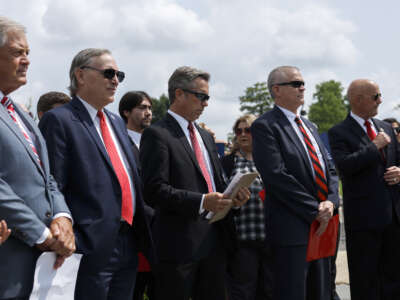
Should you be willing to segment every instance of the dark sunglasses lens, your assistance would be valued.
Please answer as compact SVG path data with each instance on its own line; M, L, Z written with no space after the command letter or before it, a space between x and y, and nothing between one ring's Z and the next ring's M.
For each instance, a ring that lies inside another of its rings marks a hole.
M304 82L302 81L292 81L291 84L291 86L295 88L300 88L298 87L304 86Z
M105 69L103 72L105 78L109 79L113 79L116 74L117 77L119 82L122 82L124 80L125 76L124 72L113 70L115 69Z
M116 72L114 69L105 69L103 72L105 78L110 79L111 79L115 76Z
M199 93L196 94L196 95L199 100L202 101L207 101L209 98L209 96L205 94Z
M121 82L123 81L125 77L125 73L121 71L118 71L117 74L118 81Z
M238 128L235 130L235 134L237 135L241 135L243 132L247 134L250 134L251 131L250 128L246 127L248 128Z
M250 128L245 128L245 131L248 135L251 131Z
M374 98L375 101L378 100L379 97L380 99L381 95L380 93L379 93L375 95Z

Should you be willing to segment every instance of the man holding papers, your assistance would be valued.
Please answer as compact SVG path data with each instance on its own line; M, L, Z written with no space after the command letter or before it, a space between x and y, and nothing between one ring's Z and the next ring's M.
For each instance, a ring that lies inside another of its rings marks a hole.
M310 262L306 260L310 229L312 224L317 224L318 228L316 234L321 236L329 225L334 209L338 204L337 178L333 167L329 163L326 151L318 135L317 129L307 120L298 116L298 109L304 104L304 81L298 67L283 66L275 69L268 76L268 87L271 95L275 102L275 107L255 121L251 128L253 143L253 156L257 169L261 175L266 191L265 205L266 219L266 237L270 239L272 245L273 277L273 299L286 300L330 300L330 287L329 262L327 258L318 259Z
M155 215L153 231L159 262L155 269L157 299L186 300L190 298L198 300L218 300L225 299L225 247L232 248L233 226L232 212L220 221L210 224L207 216L221 210L233 202L235 206L241 206L249 197L249 191L243 188L234 200L224 198L223 192L226 186L213 137L194 123L208 105L209 95L209 74L191 67L179 67L170 77L168 85L170 108L164 119L144 130L141 140L140 155L146 201L155 208Z
M394 132L390 124L374 118L382 101L381 93L377 84L371 80L359 79L351 82L347 93L351 108L351 112L344 121L329 130L329 138L333 157L338 169L342 181L347 253L350 279L351 300L361 300L400 299L400 227L399 223L400 209L400 170L398 166L400 161L400 149Z

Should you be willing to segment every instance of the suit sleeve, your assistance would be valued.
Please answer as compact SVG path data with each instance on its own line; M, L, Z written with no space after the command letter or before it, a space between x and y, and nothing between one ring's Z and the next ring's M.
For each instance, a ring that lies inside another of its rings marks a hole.
M318 212L318 202L316 198L309 194L302 184L287 170L285 163L280 150L280 141L277 139L269 125L264 121L255 121L251 128L253 143L253 156L257 169L261 175L264 184L266 188L267 194L273 195L272 197L281 203L296 215L297 215L308 223L312 223L316 217Z
M68 173L68 153L66 141L68 140L65 133L64 129L61 123L57 118L57 117L50 112L47 112L42 118L39 124L39 127L46 141L49 157L50 166L51 172L56 180L52 182L52 190L55 191L56 189L56 185L58 185L58 189L64 194L65 190L67 179L66 177Z
M340 174L347 176L355 175L381 163L381 156L379 151L373 143L366 145L361 144L357 137L352 135L353 136L347 134L347 129L343 127L335 127L328 131L329 140L333 158Z
M161 128L149 127L144 132L141 138L140 153L140 159L142 170L142 174L144 185L144 190L145 200L149 205L153 207L157 206L163 210L185 216L191 218L198 218L202 195L201 193L176 188L171 185L170 168L172 168L170 161L170 156L173 155L167 141L166 134Z
M6 219L8 227L12 229L12 235L32 247L45 230L46 226L38 217L34 211L26 204L24 200L20 198L6 182L0 177L0 219ZM48 200L42 199L44 201Z

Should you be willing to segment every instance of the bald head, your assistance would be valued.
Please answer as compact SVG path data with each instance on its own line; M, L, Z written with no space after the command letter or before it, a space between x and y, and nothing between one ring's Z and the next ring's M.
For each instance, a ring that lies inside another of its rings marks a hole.
M366 120L374 116L378 113L378 107L382 102L380 90L378 85L374 81L366 79L358 79L353 81L350 85L348 89L347 94L350 104L352 112Z

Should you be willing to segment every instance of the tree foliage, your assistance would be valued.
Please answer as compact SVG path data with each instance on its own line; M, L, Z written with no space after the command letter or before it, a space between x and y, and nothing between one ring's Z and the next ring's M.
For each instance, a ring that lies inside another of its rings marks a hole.
M239 97L240 103L240 110L247 114L249 113L254 114L258 116L272 109L273 105L273 101L269 93L266 82L257 82L253 86L246 88L245 95Z
M162 119L166 114L169 107L169 98L164 94L162 94L158 99L156 98L152 98L152 115L153 115L152 119L152 123L154 123Z
M328 130L333 126L343 120L344 120L348 112L348 104L346 99L343 95L343 88L340 82L332 80L316 84L316 91L313 95L313 99L317 101L310 106L308 116L310 120L317 125L320 133L326 132Z

